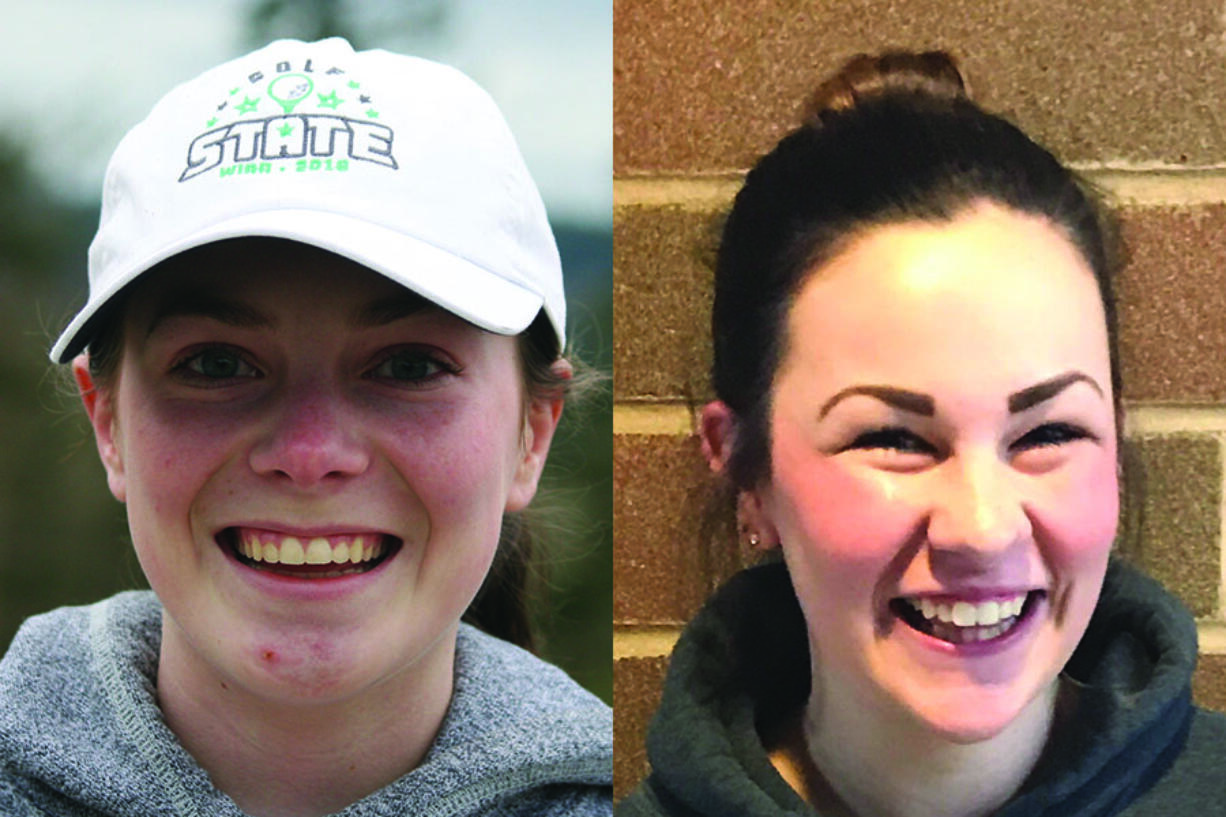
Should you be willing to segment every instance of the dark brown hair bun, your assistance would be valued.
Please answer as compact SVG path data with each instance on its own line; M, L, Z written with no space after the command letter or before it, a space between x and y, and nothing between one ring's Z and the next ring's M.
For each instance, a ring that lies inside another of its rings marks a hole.
M943 98L968 98L967 84L953 56L943 51L916 52L896 50L875 55L860 54L852 58L833 76L816 89L806 109L806 122L818 125L826 113L846 111L869 99L893 92L910 93Z

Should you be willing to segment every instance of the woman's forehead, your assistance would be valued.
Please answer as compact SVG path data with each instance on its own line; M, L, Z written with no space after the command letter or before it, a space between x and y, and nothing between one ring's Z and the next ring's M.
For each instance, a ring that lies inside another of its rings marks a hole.
M785 367L802 362L838 377L871 374L894 384L954 370L983 370L994 375L1014 371L1018 380L1035 381L1072 368L1091 372L1099 382L1109 382L1109 357L1105 315L1095 279L1084 259L1061 232L1040 219L995 208L971 211L947 223L912 223L871 229L811 276L801 288L789 314Z
M1020 317L1023 308L1085 298L1099 303L1098 315L1103 313L1097 283L1086 260L1063 232L1043 219L992 205L982 205L946 222L913 221L871 228L861 233L838 254L815 270L801 288L796 301L830 299L829 309L840 313L859 306L867 313L890 318L890 310L940 310L959 309L986 314L997 308L1016 308Z
M283 309L310 304L330 312L343 312L347 321L355 325L383 325L421 312L444 311L427 299L378 273L342 257L304 245L277 241L251 247L240 241L214 245L176 257L145 274L133 285L130 317L152 329L169 318L184 316L210 317L232 325L251 327L275 324Z

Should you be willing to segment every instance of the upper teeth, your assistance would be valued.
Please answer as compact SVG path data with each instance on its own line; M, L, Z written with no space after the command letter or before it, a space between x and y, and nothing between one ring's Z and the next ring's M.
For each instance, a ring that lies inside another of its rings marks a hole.
M306 564L355 564L371 560L382 555L384 549L383 536L359 535L348 535L302 539L291 536L284 536L266 531L242 530L239 537L238 549L245 556L255 561L273 564L297 565Z
M928 598L906 598L906 602L928 619L935 619L961 627L982 626L992 626L1003 620L1020 615L1028 594L1023 593L1010 598L974 603L965 601L949 602L936 602Z

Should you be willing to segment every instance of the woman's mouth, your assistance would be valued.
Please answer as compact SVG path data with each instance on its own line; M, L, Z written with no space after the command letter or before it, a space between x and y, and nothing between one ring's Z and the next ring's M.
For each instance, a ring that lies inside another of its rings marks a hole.
M955 645L972 644L991 641L1005 636L1028 617L1046 592L1041 589L983 601L972 601L925 597L901 597L892 600L889 605L892 612L907 625L924 634Z
M300 537L267 530L231 527L223 530L217 537L218 541L240 564L253 569L288 577L309 580L327 579L360 574L373 570L397 552L403 543L391 535L371 533Z

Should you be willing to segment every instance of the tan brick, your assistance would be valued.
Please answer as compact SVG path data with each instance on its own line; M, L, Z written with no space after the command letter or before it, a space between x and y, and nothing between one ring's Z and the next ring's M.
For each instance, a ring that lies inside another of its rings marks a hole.
M1217 613L1220 578L1220 537L1221 471L1219 444L1213 437L1198 435L1172 435L1134 439L1125 442L1125 486L1119 547L1121 553L1171 590L1199 617Z
M1226 713L1226 655L1200 655L1196 670L1193 676L1193 700L1200 706Z
M706 469L695 437L676 437L618 435L614 437L613 477L619 497L614 510L614 620L619 623L673 624L688 621L717 584L742 566L729 504Z
M1076 161L1156 161L1174 164L1217 164L1226 154L1226 135L1218 116L1226 104L1226 29L1217 0L1104 0L1094 3L1036 2L983 3L972 0L865 0L852 4L823 0L805 3L756 0L712 5L702 0L614 0L614 168L620 174L648 171L686 172L746 168L798 121L800 106L815 84L853 54L892 46L949 48L962 59L979 102L1007 115L1065 159Z
M1209 205L1186 208L1125 208L1120 212L1122 235L1129 258L1117 287L1121 331L1120 340L1125 396L1134 400L1158 400L1188 402L1221 402L1226 400L1226 242L1226 205Z
M629 793L648 772L645 744L647 726L658 705L668 659L664 657L647 658L627 658L616 660L614 667L614 798L619 799Z
M676 397L699 401L709 393L710 323L713 272L703 261L704 248L717 244L710 227L716 213L689 212L677 207L650 207L630 206L614 210L614 333L614 398L633 396Z

